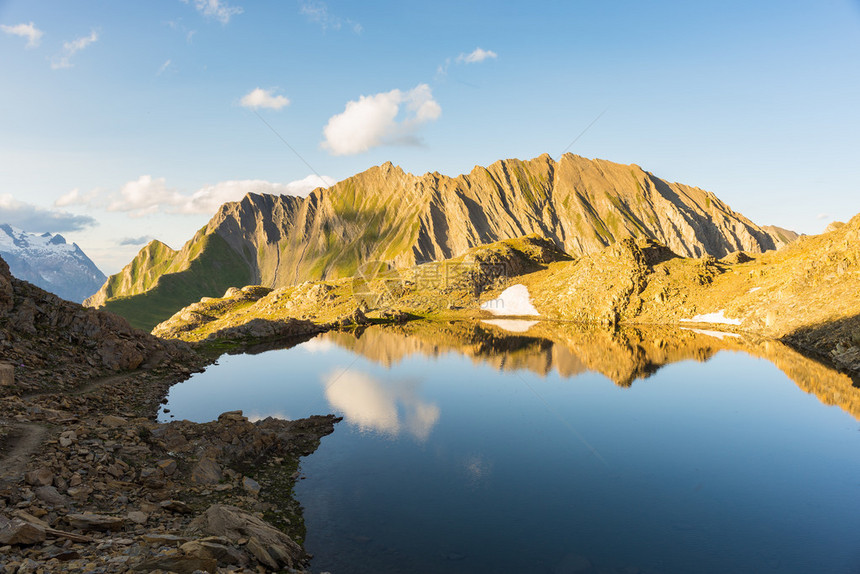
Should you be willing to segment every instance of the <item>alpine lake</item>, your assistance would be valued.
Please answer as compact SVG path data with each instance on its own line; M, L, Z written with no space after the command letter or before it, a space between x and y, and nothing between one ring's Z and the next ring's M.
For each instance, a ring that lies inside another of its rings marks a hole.
M860 573L860 391L850 377L774 341L692 328L624 328L608 331L561 323L509 320L479 322L411 323L395 327L373 326L354 332L328 332L309 339L222 357L217 364L172 388L158 420L212 421L222 412L241 409L252 420L270 416L291 419L332 412L344 418L313 455L303 458L294 494L302 506L313 572L350 573L428 573L515 572L637 574L666 573Z

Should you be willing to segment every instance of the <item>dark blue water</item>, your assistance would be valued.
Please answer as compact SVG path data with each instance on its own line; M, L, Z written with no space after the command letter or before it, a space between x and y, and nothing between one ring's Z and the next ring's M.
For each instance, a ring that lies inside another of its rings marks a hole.
M770 362L737 352L721 352L707 362L684 361L669 365L626 389L593 372L565 378L552 369L544 375L524 369L507 371L455 351L411 355L383 364L341 347L343 336L324 336L290 349L221 358L220 364L171 389L168 407L176 417L206 422L226 410L243 409L247 416L296 418L333 412L345 417L314 455L304 459L297 495L305 510L308 550L315 555L313 570L337 573L370 572L724 573L730 572L860 573L860 424L853 416L804 392Z

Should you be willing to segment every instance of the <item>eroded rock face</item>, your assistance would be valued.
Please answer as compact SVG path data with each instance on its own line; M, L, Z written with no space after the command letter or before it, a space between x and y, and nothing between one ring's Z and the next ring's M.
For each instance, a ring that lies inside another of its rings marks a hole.
M694 187L665 181L635 165L624 165L566 154L557 162L546 154L528 161L504 160L453 178L434 173L416 177L389 163L366 170L327 189L317 189L306 198L249 194L240 201L224 204L206 226L176 252L154 244L147 245L130 265L109 279L87 304L111 308L111 300L148 293L147 304L158 303L174 312L204 297L217 297L227 289L226 274L209 271L216 263L236 267L234 286L256 283L268 288L279 288L311 280L351 277L365 262L386 262L398 268L455 257L475 246L534 233L543 236L573 256L592 253L623 239L646 237L662 243L680 255L698 257L707 254L720 257L738 249L756 253L781 247L797 236L785 230L764 229L737 213L712 194ZM179 274L189 285L182 301L170 300L156 290L154 279L167 273ZM203 266L217 285L190 279ZM152 320L152 326L167 318L167 313Z

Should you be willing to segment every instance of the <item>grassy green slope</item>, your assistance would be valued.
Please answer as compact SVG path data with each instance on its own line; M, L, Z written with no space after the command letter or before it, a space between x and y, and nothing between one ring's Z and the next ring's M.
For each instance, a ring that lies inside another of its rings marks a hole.
M152 288L143 293L109 300L105 303L104 309L125 317L132 326L150 332L154 326L170 316L177 310L197 301L204 296L221 296L228 287L242 287L254 281L245 261L229 247L226 241L216 234L210 234L203 237L195 247L193 256L187 268L180 272L167 273L159 277Z

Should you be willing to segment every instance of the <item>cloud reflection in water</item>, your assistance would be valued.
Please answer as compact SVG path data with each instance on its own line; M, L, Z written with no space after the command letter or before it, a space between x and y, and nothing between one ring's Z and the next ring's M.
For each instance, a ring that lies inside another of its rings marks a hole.
M363 430L375 431L387 435L396 436L405 431L421 442L426 440L439 418L440 410L436 404L421 400L418 395L418 382L409 380L381 381L367 374L353 371L342 373L334 370L322 378L326 398L332 407L342 412L347 421Z

